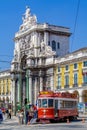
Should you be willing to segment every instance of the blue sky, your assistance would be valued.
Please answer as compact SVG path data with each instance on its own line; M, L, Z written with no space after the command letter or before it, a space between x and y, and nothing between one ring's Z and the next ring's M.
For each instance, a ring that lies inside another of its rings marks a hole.
M87 47L86 39L87 35L87 24L86 26L87 20L87 0L80 0L79 8L76 26L74 35L73 36L75 22L77 10L78 0L0 0L0 70L6 69L10 68L10 61L12 60L14 48L14 44L15 44L13 39L14 39L15 34L19 29L19 27L22 23L22 16L25 12L26 6L27 4L31 9L31 14L35 14L37 17L38 22L41 23L47 22L47 23L60 26L69 27L72 34L72 35L70 38L70 52L81 48L83 47Z

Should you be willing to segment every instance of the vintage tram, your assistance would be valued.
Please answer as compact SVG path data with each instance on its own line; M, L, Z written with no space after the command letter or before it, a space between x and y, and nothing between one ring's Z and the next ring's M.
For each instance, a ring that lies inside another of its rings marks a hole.
M66 119L72 120L77 118L78 114L77 106L78 100L77 95L73 93L65 92L59 92L47 91L43 91L39 93L38 98L38 106L37 104L38 111L38 119L41 120L49 120L51 122L55 122L61 120L68 120Z

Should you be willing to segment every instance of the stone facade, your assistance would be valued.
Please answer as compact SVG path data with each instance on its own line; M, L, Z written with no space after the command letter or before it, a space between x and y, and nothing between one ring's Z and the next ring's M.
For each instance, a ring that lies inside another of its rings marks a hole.
M87 113L87 106L86 108L87 100L87 48L85 47L86 48L82 48L78 50L63 57L57 58L55 61L56 66L55 69L54 81L55 87L55 91L65 92L66 91L73 93L76 93L78 96L78 100L79 104L83 104L84 107L79 111L82 111Z
M26 97L29 103L33 103L35 104L37 99L38 93L39 91L44 90L54 90L53 74L53 70L55 63L55 57L62 56L63 56L68 53L69 53L69 37L71 34L69 28L62 27L58 26L50 25L47 23L45 23L41 24L37 23L37 18L35 15L31 15L30 8L27 7L26 10L25 14L22 19L24 24L20 25L19 30L15 35L14 42L15 40L14 56L11 66L11 70L13 89L13 94L12 98L14 109L16 109L16 105L17 101L22 107L24 104L24 100Z
M10 71L11 70L3 70L5 71L1 71L0 74L0 107L4 107L8 108L11 102L11 94L12 90L11 92L12 86L11 78Z

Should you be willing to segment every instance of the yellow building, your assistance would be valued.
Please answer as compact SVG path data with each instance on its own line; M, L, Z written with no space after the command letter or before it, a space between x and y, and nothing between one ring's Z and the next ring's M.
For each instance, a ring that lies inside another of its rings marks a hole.
M64 56L65 57L60 57L56 59L56 67L54 77L55 75L54 80L55 90L58 91L64 91L73 92L77 94L78 95L78 99L79 103L83 103L86 104L87 102L87 48L83 48L74 52ZM86 110L87 109L83 110L86 111Z
M10 106L11 101L11 79L10 70L4 70L6 71L1 71L0 74L0 107L7 107L7 109L9 104Z

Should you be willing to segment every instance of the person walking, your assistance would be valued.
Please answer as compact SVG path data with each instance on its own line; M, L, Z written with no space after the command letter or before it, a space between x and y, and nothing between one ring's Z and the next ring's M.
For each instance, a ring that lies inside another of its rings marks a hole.
M0 111L0 124L3 120L3 114L1 108Z
M22 109L19 116L20 116L20 124L21 124L25 123L23 121L24 113Z
M18 118L18 123L21 124L20 115L20 110L19 109L17 113L16 114L16 115Z
M9 119L11 119L11 110L9 110L8 117L9 115Z
M9 117L9 110L7 108L6 113L7 118L6 116L7 120Z
M28 118L29 113L30 112L26 111L26 125L28 122L28 120L29 116Z
M28 112L28 120L27 125L30 125L30 122L32 118L32 116L31 112Z

